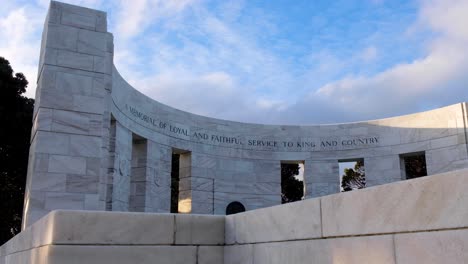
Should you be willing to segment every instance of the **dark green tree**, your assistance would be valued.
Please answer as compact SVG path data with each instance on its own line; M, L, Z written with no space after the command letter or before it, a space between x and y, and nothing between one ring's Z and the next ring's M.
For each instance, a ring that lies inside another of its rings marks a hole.
M13 74L13 70L10 65L9 61L0 56L0 206L1 210L0 217L0 246L21 231L21 223L28 162L28 158L34 101L22 95L26 90L28 82L22 73Z
M366 181L365 180L365 174L364 163L362 160L358 160L355 165L353 170L353 168L347 168L344 170L344 174L342 177L342 181L341 186L344 192L345 191L350 191L352 190L365 188Z
M281 164L281 188L282 194L281 192L282 204L286 203L302 200L304 193L304 185L303 181L298 180L295 176L299 174L299 164L295 163L289 164Z
M427 172L425 156L420 154L419 155L409 156L404 158L404 161L406 173L406 179L411 179L420 177L427 176Z
M180 158L180 154L172 154L172 160L171 167L172 165L171 172L171 203L170 212L173 213L178 213L179 190L179 170Z

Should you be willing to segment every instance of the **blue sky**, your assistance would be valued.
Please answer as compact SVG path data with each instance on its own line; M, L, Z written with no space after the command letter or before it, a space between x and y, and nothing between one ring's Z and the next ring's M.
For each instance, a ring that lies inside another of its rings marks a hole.
M102 10L108 13L109 31L113 33L115 48L114 63L121 74L136 88L154 99L180 109L208 116L239 121L281 124L308 124L350 122L388 117L421 111L468 100L468 49L468 0L434 0L400 1L394 0L274 1L135 0L131 1L69 0L65 2ZM9 59L15 70L25 73L30 83L28 95L34 94L41 31L49 1L43 0L3 0L0 15L0 55Z

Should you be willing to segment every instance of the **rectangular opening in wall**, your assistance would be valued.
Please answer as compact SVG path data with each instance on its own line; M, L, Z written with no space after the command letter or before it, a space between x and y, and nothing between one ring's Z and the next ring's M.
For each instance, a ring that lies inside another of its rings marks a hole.
M173 213L178 213L179 191L179 168L180 154L176 153L173 151L172 155L171 166L171 199L170 212Z
M427 172L425 152L416 152L412 153L400 154L400 162L402 175L402 179L411 179L420 177L427 176Z
M338 161L339 165L340 188L341 192L350 191L358 189L362 189L365 188L366 184L365 172L364 159L362 158L355 159L347 159Z
M283 204L286 203L302 200L304 199L305 192L304 175L304 161L281 161L281 199Z
M172 155L171 170L171 213L190 213L192 208L191 175L191 152L186 150L177 149L173 149Z

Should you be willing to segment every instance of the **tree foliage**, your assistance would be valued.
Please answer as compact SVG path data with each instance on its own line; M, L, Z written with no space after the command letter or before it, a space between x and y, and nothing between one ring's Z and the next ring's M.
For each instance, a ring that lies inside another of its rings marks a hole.
M0 166L0 246L21 231L21 224L27 169L34 100L27 98L22 95L26 90L28 82L22 73L13 74L9 61L0 56Z
M364 163L362 160L358 160L355 165L354 168L347 168L344 170L344 174L342 177L342 181L341 186L344 192L345 191L350 191L352 190L365 188L366 181L365 180L365 172Z
M421 154L419 155L409 156L404 158L404 161L406 173L406 177L407 179L411 179L420 177L428 175L427 174L427 170L426 166L425 155Z
M179 173L180 155L178 154L172 154L172 160L171 167L172 165L171 172L171 203L170 212L173 213L178 213L179 190Z
M282 203L287 203L302 200L304 195L304 185L303 181L298 180L295 176L299 174L299 164L295 163L296 164L281 164L281 176L282 194L281 192Z

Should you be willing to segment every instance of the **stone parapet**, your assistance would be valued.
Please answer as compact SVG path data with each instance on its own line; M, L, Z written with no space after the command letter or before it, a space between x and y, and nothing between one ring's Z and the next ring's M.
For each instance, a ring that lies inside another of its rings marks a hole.
M453 264L468 263L468 194L467 190L468 170L461 170L424 178L399 182L347 193L338 194L226 216L82 211L53 211L12 239L0 248L0 264L35 263L44 264L59 263L63 264L80 263L152 263L218 263L234 264L316 263L381 263L388 264L435 263Z
M466 206L468 199L468 170L461 170L423 178L399 182L347 193L337 194L295 203L256 210L226 217L226 242L224 250L226 264L263 263L267 264L294 263L377 263L400 264L423 263L468 263L468 254L465 249L468 245L468 210Z
M191 263L218 264L223 262L224 228L224 216L188 215L137 213L82 211L71 211L57 210L50 213L26 229L0 248L0 263L35 263L39 264L66 263L153 263L156 259L158 263Z

